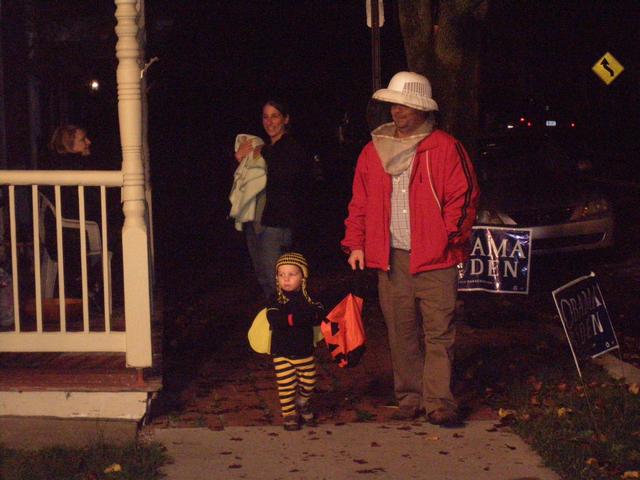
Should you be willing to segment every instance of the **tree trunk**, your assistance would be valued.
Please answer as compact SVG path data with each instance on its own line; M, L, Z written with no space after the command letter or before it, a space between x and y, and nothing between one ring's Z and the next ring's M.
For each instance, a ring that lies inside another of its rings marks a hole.
M481 23L486 14L487 0L440 0L435 16L431 0L399 0L398 4L400 21L408 66L410 70L426 75L432 84L434 98L440 107L441 116L440 127L460 139L469 150L474 151L478 132L478 90L479 52L481 36Z
M419 73L428 77L433 70L434 62L433 47L433 28L434 20L432 14L432 2L429 0L398 0L398 6L400 23L403 39L407 63L409 70Z

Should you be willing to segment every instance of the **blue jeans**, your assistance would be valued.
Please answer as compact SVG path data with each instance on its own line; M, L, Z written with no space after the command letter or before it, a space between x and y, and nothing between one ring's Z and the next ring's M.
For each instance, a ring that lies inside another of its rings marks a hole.
M277 260L281 254L289 250L292 243L292 233L290 228L264 227L260 233L257 233L252 222L243 223L247 245L258 281L267 300L274 297L276 293L276 285L275 280L276 276L275 267Z

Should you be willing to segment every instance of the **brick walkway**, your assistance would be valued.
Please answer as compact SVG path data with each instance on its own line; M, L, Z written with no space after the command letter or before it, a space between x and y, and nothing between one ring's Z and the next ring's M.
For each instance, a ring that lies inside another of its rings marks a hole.
M227 426L246 426L279 425L281 421L273 371L270 357L251 352L245 335L253 316L260 308L260 303L247 299L256 297L255 292L229 286L226 291L216 291L198 301L190 303L190 313L179 315L177 321L181 332L173 341L179 346L165 357L165 387L154 407L151 422L154 427L207 427L217 430ZM316 352L319 369L319 377L314 406L322 423L334 423L362 421L386 422L394 410L391 365L387 344L386 330L376 299L365 296L364 318L367 335L367 351L357 368L340 369L331 360L326 348L320 343ZM484 402L482 394L472 382L474 353L484 346L512 345L516 342L531 343L531 327L519 329L509 325L478 329L459 323L456 350L456 375L454 391L468 420L497 419L496 413ZM493 298L492 308L497 307Z

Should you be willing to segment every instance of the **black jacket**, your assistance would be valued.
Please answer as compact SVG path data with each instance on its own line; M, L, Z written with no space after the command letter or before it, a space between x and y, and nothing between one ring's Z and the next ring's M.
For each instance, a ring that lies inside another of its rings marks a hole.
M264 226L296 229L298 221L303 215L302 206L302 200L310 185L311 162L304 150L290 135L286 134L273 145L265 145L262 150L262 154L267 164L266 203L261 222Z
M321 323L323 310L321 304L310 304L304 297L301 292L295 292L287 295L290 300L284 304L278 303L276 299L268 306L267 317L272 331L271 348L271 354L275 356L283 356L291 358L303 358L313 355L314 348L313 339L313 327Z

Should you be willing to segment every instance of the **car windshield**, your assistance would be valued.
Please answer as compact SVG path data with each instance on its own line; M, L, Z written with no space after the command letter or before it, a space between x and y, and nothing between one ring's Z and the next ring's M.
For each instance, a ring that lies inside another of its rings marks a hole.
M480 150L477 165L478 173L481 181L491 181L510 180L514 179L542 181L562 180L567 181L578 175L580 170L589 164L588 156L581 145L573 139L547 136L536 136L538 137L492 139L484 141Z

